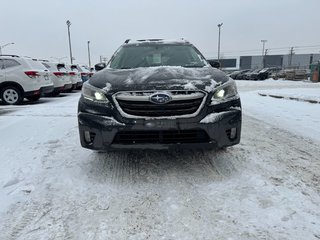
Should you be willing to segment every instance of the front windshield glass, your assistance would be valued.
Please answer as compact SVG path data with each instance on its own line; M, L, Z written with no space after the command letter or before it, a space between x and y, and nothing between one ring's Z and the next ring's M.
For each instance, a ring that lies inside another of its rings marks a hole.
M163 44L161 45L142 45L138 46L134 45L125 46L121 48L112 60L110 64L110 68L117 69L126 69L142 67L163 66L171 66L194 67L202 67L206 65L204 61L193 46L189 45L173 45Z

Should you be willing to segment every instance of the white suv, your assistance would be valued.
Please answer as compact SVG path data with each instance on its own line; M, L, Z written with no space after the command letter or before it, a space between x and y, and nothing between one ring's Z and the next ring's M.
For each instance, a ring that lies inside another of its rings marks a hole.
M78 65L66 65L66 69L68 70L70 78L72 82L73 86L72 85L72 90L81 89L82 85L81 74L78 69L77 66Z
M40 98L42 94L48 93L53 91L54 87L53 83L49 75L49 71L39 62L30 58L25 57L21 57L13 55L0 55L0 99L6 104L19 104L26 98L31 101L36 101Z
M43 60L41 60L41 62L50 72L51 78L54 84L54 90L50 95L54 96L58 96L61 92L70 91L72 90L72 82L70 78L64 63L55 63Z

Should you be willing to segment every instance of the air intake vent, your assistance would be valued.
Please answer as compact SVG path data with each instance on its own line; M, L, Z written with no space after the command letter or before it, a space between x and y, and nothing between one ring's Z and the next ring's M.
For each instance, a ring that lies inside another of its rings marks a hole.
M202 130L180 130L182 131L174 130L168 130L164 131L124 131L118 132L115 138L113 143L118 144L166 144L187 143L205 143L209 142L209 138L206 132Z

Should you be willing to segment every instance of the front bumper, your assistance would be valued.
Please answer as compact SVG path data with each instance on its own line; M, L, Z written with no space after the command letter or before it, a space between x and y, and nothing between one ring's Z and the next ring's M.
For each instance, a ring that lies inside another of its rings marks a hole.
M52 93L54 90L54 86L52 85L50 86L48 86L42 87L38 90L26 92L24 93L24 97L29 97L38 95L42 95Z
M137 119L129 123L123 123L116 120L114 118L80 111L78 115L79 130L81 145L86 148L95 150L138 149L154 149L187 148L222 148L240 143L241 129L241 108L231 108L217 113L212 113L205 115L201 121L192 121L189 119L152 119L148 120L144 119ZM146 142L131 143L118 141L118 134L124 133L138 134L145 133L145 135L159 133L159 141L150 143ZM206 137L191 142L185 141L183 133L191 131L205 133ZM175 133L172 135L182 136L181 141L166 143L160 139L168 132Z
M65 84L64 87L64 91L67 91L72 90L73 85L71 84L73 83L68 83L70 84Z

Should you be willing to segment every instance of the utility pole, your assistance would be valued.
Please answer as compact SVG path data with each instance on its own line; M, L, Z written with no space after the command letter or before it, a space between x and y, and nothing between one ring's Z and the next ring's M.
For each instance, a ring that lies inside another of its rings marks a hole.
M70 29L71 23L68 19L66 22L68 29L68 34L69 44L70 56L70 60L71 64L73 64L73 60L72 53L71 44Z
M90 41L87 41L88 47L88 56L89 64L89 68L91 68L91 64L90 53Z
M268 41L266 40L261 40L262 44L263 42L262 55L262 63L263 69L265 66L265 56L264 58L265 52L265 43Z
M294 51L294 47L291 47L289 55L289 59L288 66L291 67L292 66L292 62Z
M263 57L263 68L267 67L266 66L266 57L269 49L265 49Z
M223 24L224 23L221 23L217 25L219 29L218 42L218 61L220 64L220 42L221 32L221 28Z

